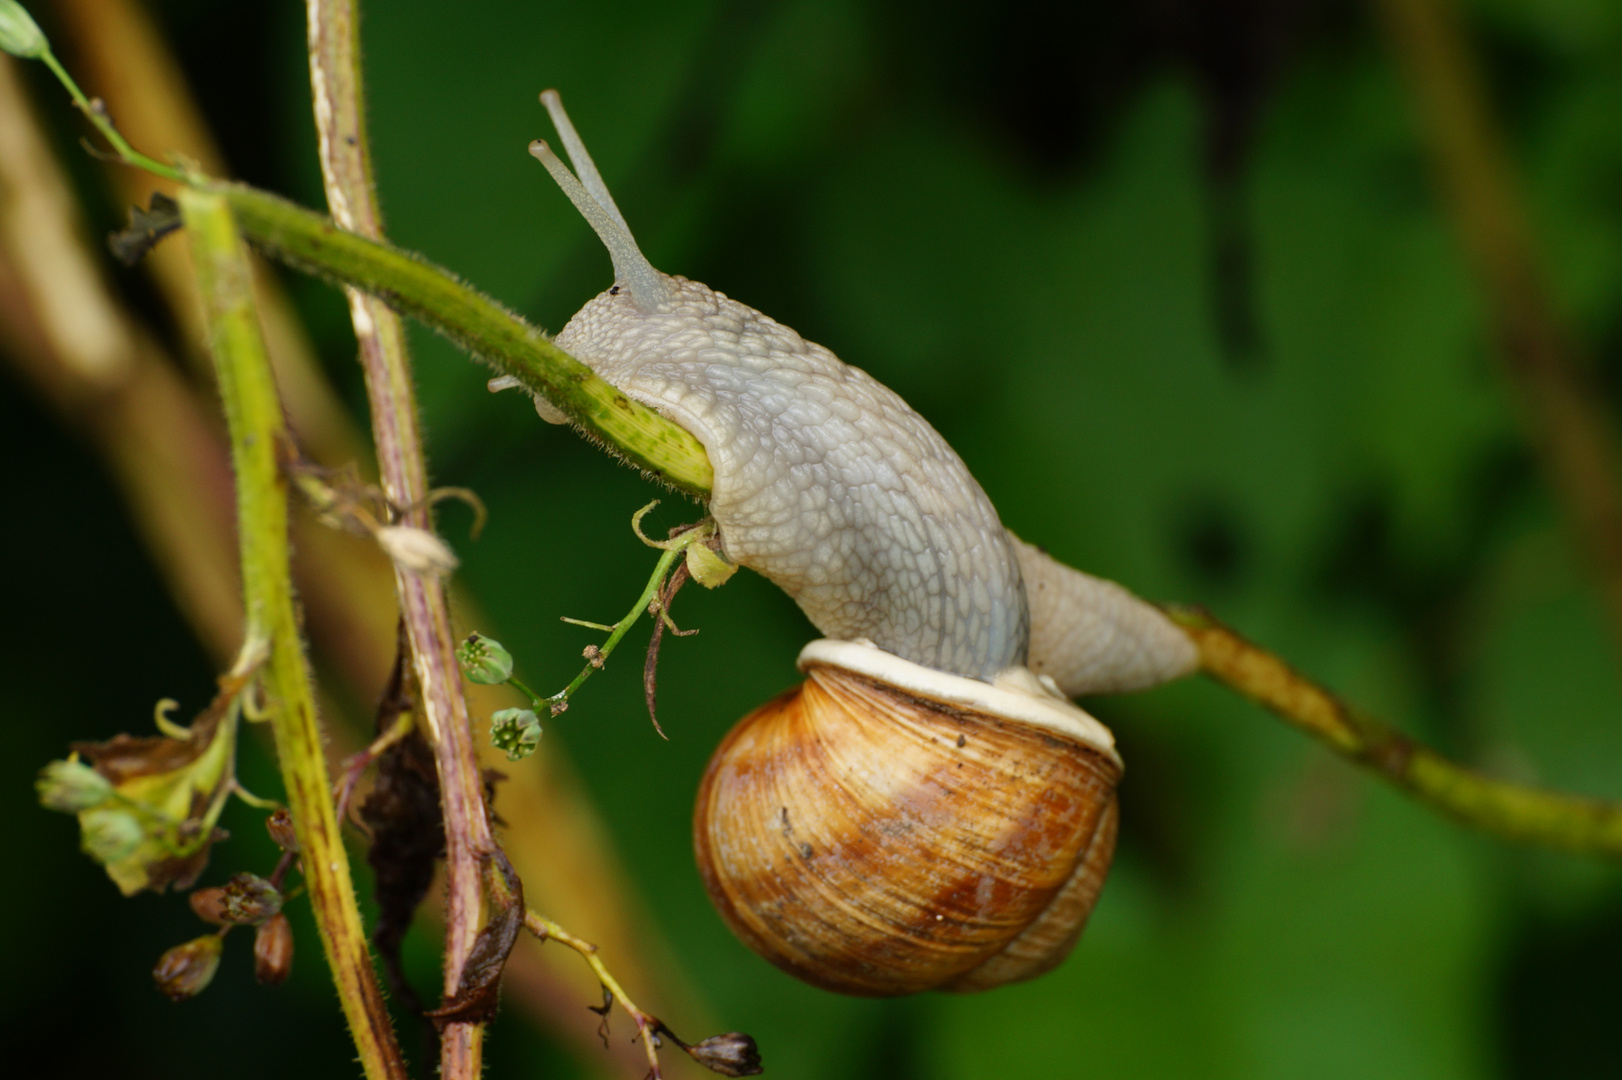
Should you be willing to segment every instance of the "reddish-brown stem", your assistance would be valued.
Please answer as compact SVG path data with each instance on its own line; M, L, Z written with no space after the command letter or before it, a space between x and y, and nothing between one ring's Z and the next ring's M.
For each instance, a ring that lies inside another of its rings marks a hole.
M482 796L482 783L454 652L455 640L443 581L396 564L397 593L410 642L428 737L434 749L443 805L447 866L445 992L453 995L479 928L482 904L481 861L492 847ZM329 208L337 225L373 239L382 238L382 226L372 177L362 101L356 10L353 0L307 0L308 44L319 151ZM351 288L347 292L366 382L380 476L386 496L395 507L408 508L400 524L431 530L425 467L403 329L397 316L378 300ZM441 1075L447 1080L473 1080L481 1071L482 1025L452 1022L442 1032Z

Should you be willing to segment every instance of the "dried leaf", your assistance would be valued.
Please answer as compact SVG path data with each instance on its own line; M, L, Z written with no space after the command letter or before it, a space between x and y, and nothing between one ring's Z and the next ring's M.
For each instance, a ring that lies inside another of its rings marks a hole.
M447 1024L457 1022L481 1023L491 1019L496 1012L500 979L507 959L523 928L525 909L521 882L504 855L497 850L490 859L492 864L503 880L506 891L490 890L497 901L496 909L485 927L481 929L461 973L456 992L437 1009L425 1014L442 1029Z
M375 786L359 808L359 816L371 831L372 841L367 857L375 875L375 896L380 913L372 937L395 995L414 1013L422 1014L422 1001L404 975L400 948L417 909L431 885L437 861L444 852L444 832L436 768L430 747L415 729L379 756ZM376 732L387 732L403 714L416 708L409 672L410 647L402 624L399 631L396 663L376 713Z
M219 694L180 737L119 735L104 742L78 742L71 746L113 789L103 802L79 811L83 848L100 863L126 896L147 889L160 892L170 885L188 889L205 867L211 845L227 835L214 827L233 786L237 718L248 675L221 677Z
M144 210L138 206L130 207L130 224L127 228L110 234L108 238L109 248L116 258L126 266L134 266L165 237L181 228L183 223L178 204L172 198L155 191L151 197L149 209Z

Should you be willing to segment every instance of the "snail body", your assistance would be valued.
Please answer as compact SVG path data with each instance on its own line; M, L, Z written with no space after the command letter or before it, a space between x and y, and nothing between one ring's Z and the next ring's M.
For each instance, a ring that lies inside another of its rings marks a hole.
M616 282L572 317L555 341L610 383L695 434L715 467L709 508L724 555L782 586L828 640L811 643L799 658L806 682L750 714L722 741L702 781L695 817L695 848L707 889L723 917L747 944L786 971L829 990L880 997L930 989L977 990L1041 974L1070 952L1101 888L1114 848L1121 763L1109 731L1067 698L1147 687L1191 672L1198 661L1193 644L1166 616L1122 588L1061 565L1004 529L988 497L944 439L892 390L776 321L697 282L660 273L643 257L555 95L542 94L579 178L539 140L530 146L610 250ZM542 418L562 423L564 416L538 398Z

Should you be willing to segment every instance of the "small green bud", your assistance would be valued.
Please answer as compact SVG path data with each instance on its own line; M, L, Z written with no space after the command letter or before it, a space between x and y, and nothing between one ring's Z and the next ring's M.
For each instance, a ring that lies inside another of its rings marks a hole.
M48 42L37 24L17 0L0 0L0 49L20 58L33 59L43 56L48 50Z
M475 683L493 685L505 683L513 673L513 657L499 642L474 632L457 648L457 658L468 679Z
M163 954L152 972L157 988L173 1001L182 1001L194 996L206 988L218 970L224 940L217 934L211 933L170 949Z
M692 578L705 588L713 589L725 583L736 572L737 566L727 560L717 552L702 544L695 543L686 548L685 556L687 569Z
M35 783L41 804L48 809L64 812L75 813L90 809L105 801L113 792L112 784L92 767L77 760L59 760L48 763L41 771Z
M115 807L103 807L86 810L80 814L81 834L81 845L84 851L99 862L109 864L125 858L135 852L145 838L145 830L134 814L127 810Z
M491 735L493 745L507 754L509 760L516 761L528 756L534 752L542 734L542 728L538 718L532 710L519 708L511 708L496 711L491 717Z

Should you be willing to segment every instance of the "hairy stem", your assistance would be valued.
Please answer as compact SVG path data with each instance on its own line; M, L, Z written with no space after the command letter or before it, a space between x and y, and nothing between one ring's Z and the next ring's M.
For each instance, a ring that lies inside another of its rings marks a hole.
M1454 762L1382 722L1355 711L1330 692L1301 675L1280 658L1254 644L1200 610L1180 609L1170 612L1199 647L1202 672L1247 697L1436 810L1468 825L1513 841L1596 855L1622 857L1622 804L1547 791L1490 778Z
M373 1080L404 1078L406 1074L370 960L337 819L293 600L289 560L287 491L277 458L286 437L282 411L254 307L245 249L224 199L190 189L180 195L230 434L237 486L239 540L249 639L266 641L270 653L262 676L270 698L273 731L322 943L367 1077Z
M482 794L483 782L472 739L445 586L437 575L413 570L397 562L394 577L439 778L446 840L447 889L444 991L454 996L479 930L483 902L482 861L493 847ZM325 190L334 221L345 230L378 240L383 235L365 127L355 0L307 0L308 42L313 100ZM431 531L425 463L401 318L379 297L351 287L346 290L366 383L380 476L386 497L407 525ZM482 1023L448 1022L441 1034L441 1076L448 1080L474 1080L482 1073Z
M383 298L390 306L425 323L502 374L510 375L566 413L579 430L610 452L677 489L698 498L708 497L714 473L704 448L692 434L631 399L556 346L539 330L444 270L415 255L340 229L334 222L273 195L246 186L222 184L212 187L229 200L245 233L255 245L278 260Z

